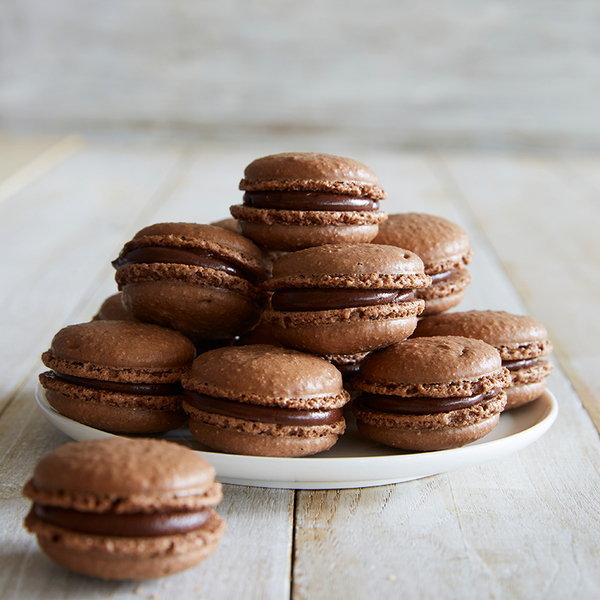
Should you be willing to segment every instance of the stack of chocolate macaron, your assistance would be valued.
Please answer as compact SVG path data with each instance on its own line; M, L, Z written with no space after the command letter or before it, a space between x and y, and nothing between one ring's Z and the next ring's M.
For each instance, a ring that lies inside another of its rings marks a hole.
M459 305L472 278L467 268L472 256L467 235L458 225L438 216L416 213L388 215L378 206L386 195L372 170L356 160L317 153L285 153L259 158L248 165L239 186L244 193L241 204L230 207L232 218L209 225L193 223L157 223L144 228L126 242L114 263L118 293L107 299L91 322L65 328L57 334L42 361L52 370L39 376L50 403L62 414L93 427L121 434L165 432L188 421L191 432L203 444L218 451L271 456L307 456L330 448L345 432L344 408L352 408L362 433L374 441L406 450L435 450L463 445L486 435L495 425L502 410L532 401L542 393L552 365L542 358L552 351L544 329L531 318L505 314L490 325L491 314L447 313Z
M116 435L151 435L186 426L197 440L216 451L262 456L304 457L328 450L344 435L349 417L355 418L358 431L370 441L406 451L435 451L456 448L480 439L495 429L502 412L532 402L543 393L552 367L547 358L552 349L545 329L532 318L499 311L447 312L459 305L472 278L467 268L472 256L467 235L458 225L438 216L416 213L388 215L378 209L385 194L372 170L355 160L316 153L287 153L263 157L249 164L240 183L244 202L229 209L233 217L209 225L193 223L157 223L138 231L113 262L119 292L107 298L91 321L66 327L58 332L41 360L50 369L39 376L48 401L64 417ZM24 492L34 503L25 523L49 557L75 571L100 577L138 579L157 577L185 569L201 561L215 549L226 525L213 509L222 496L214 471L196 452L164 440L112 438L64 445L40 461Z

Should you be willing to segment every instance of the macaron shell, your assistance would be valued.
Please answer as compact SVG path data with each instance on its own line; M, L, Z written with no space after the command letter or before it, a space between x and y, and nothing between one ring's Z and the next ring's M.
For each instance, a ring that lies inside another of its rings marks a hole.
M240 189L252 191L271 190L293 190L328 191L380 198L385 198L385 192L379 187L377 177L370 168L358 161L329 154L288 152L259 158L251 162L244 171L244 177L240 183Z
M494 346L513 346L547 341L547 332L544 326L537 322L533 317L512 314L505 311L474 311L456 312L423 319L418 325L415 335L420 336L445 335L460 335L480 339Z
M437 336L425 338L411 338L372 354L362 363L361 377L372 382L403 384L430 384L449 383L465 380L475 380L487 375L493 375L502 370L501 358L497 350L490 345L480 340L455 336Z
M489 418L474 424L460 427L430 430L426 429L421 430L399 429L373 426L357 420L357 428L362 435L376 442L400 449L425 452L458 448L480 439L491 432L499 424L499 413Z
M438 216L420 213L402 213L389 215L387 221L381 225L378 235L373 243L391 245L410 250L420 256L425 265L425 269L428 274L440 272L452 268L460 268L470 263L472 255L467 234L460 226L444 218Z
M359 404L352 409L356 417L358 430L368 438L391 446L408 450L427 451L455 448L472 442L488 434L499 423L499 416L506 406L507 398L504 391L500 390L496 396L469 407L448 412L417 415L384 413L364 408Z
M412 252L391 246L371 244L340 244L315 247L288 254L280 258L273 266L273 277L269 282L270 289L274 289L274 283L279 287L278 280L289 281L296 277L310 278L317 279L321 276L329 277L350 275L354 276L391 275L404 275L409 274L422 276L421 286L429 285L430 280L424 276L423 264L420 258Z
M251 403L282 406L292 408L331 408L343 406L348 400L343 389L342 377L338 370L328 362L321 358L287 348L259 344L244 346L221 348L202 354L193 362L189 375L182 380L185 388L214 396Z
M91 494L103 497L121 497L135 495L154 497L166 494L179 496L204 494L213 484L216 469L198 454L183 446L162 440L137 438L111 438L80 442L67 442L42 458L36 465L32 482L36 489L45 492L58 492L70 494Z
M264 252L251 241L235 231L221 226L190 223L157 223L144 228L135 234L131 241L125 244L122 254L128 251L130 247L157 246L206 249L223 258L228 259L252 269L259 275L266 275L266 268Z
M205 423L198 419L190 418L190 430L196 439L215 450L227 453L260 456L283 457L300 457L312 455L328 450L335 445L339 436L335 431L324 435L316 436L274 436L264 434L260 435L242 432L231 428L224 428Z
M275 311L267 310L264 316L270 323L273 334L285 345L316 354L352 354L376 350L405 339L411 335L417 324L417 316L422 309L422 304L416 302L370 307L299 313L285 313L279 314ZM404 304L411 305L404 308Z
M61 414L75 421L103 431L125 434L148 434L161 433L174 430L184 425L187 419L186 413L181 408L179 396L161 397L137 397L137 403L135 397L118 394L97 394L93 398L86 397L89 389L72 386L68 393L46 388L46 397L50 405Z
M32 513L26 518L26 525L29 530L37 535L38 543L43 552L54 561L76 572L105 579L134 580L154 579L185 570L199 563L213 552L224 534L226 526L224 520L213 512L209 520L200 530L183 535L163 536L156 538L132 538L93 536L67 530L42 521Z
M260 297L253 298L232 290L194 284L167 279L158 281L142 281L126 285L123 289L123 301L128 310L138 318L180 331L194 341L205 339L228 339L251 330L260 320L263 305Z
M122 303L121 292L107 297L100 307L97 313L92 320L105 320L136 321L138 320L124 308Z
M121 321L95 321L68 326L62 329L54 337L51 344L50 355L57 360L67 363L85 363L96 366L119 370L124 369L168 370L189 365L195 356L195 349L189 340L177 332L146 323L132 323Z
M540 397L547 387L547 383L545 379L543 380L526 384L513 384L505 390L507 395L507 401L506 410L514 409L533 401Z

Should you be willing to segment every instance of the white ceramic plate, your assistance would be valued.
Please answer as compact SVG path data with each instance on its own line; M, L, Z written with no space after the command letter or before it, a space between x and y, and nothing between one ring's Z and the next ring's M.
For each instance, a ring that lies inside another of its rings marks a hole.
M311 457L299 458L258 457L214 452L198 443L185 428L154 437L182 443L197 451L217 469L217 479L223 483L261 487L296 489L334 489L368 487L404 482L487 462L515 452L537 440L550 428L558 415L558 404L552 393L547 390L539 399L527 405L502 414L499 425L483 439L458 449L420 453L409 453L375 444L361 437L350 414L346 416L348 424L347 431L332 449ZM86 426L62 416L48 404L43 388L39 385L36 391L37 403L51 423L71 438L79 441L114 436L109 433Z

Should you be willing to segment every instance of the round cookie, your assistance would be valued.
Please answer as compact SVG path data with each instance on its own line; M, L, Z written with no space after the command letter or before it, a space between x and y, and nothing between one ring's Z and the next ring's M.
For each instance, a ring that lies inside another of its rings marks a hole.
M138 319L178 330L197 343L207 339L230 339L251 329L259 321L266 299L258 284L268 276L268 266L263 252L249 240L238 234L221 227L188 223L158 223L142 229L124 247L113 265L117 270L115 277L122 294L124 307Z
M506 395L503 389L510 384L509 371L503 367L497 350L483 341L455 336L438 336L425 338L411 338L369 355L361 364L360 373L352 382L355 388L362 391L353 407L359 432L369 439L390 446L412 451L432 451L460 447L487 435L498 424L500 414L506 405Z
M432 285L418 291L416 296L425 300L425 309L422 316L443 312L459 304L464 297L465 289L472 281L471 275L466 266L471 262L472 254L467 235L461 227L441 217L422 213L403 213L389 215L388 220L380 226L379 232L373 243L392 245L410 250L419 256L424 262L425 273L432 277Z
M92 320L121 320L134 322L139 321L129 312L125 309L122 303L122 293L118 293L110 296L104 300L98 311Z
M238 227L241 233L263 247L280 251L294 251L299 249L331 243L354 243L371 241L377 233L379 224L384 221L387 214L378 210L380 200L385 198L385 193L372 170L356 160L327 154L290 152L267 156L257 159L247 166L239 186L244 191L243 204L232 206L229 211L238 221Z
M274 263L272 279L265 283L265 288L272 292L271 306L264 311L263 319L270 324L273 335L284 344L305 351L323 355L350 355L377 349L406 338L413 332L425 301L414 298L414 290L428 285L431 279L423 273L423 262L416 254L391 246L368 244L346 244L314 247L287 254Z
M198 454L178 444L152 439L115 438L67 443L42 458L23 491L34 503L25 521L26 528L35 535L43 552L54 561L76 572L107 579L130 579L137 580L157 578L181 571L199 563L214 551L225 531L225 522L213 509L222 499L221 484L214 481L215 469Z
M553 370L552 362L542 359L553 351L545 328L531 316L514 315L505 311L477 310L436 315L422 319L414 332L413 337L445 335L458 335L482 340L495 347L499 352L505 367L509 369L512 381L510 386L505 390L507 395L507 409L512 409L537 399L546 388L546 379Z
M195 360L189 374L181 381L186 391L183 406L189 414L189 426L194 437L207 446L223 452L264 456L295 457L311 455L331 448L345 429L343 407L349 400L349 394L344 390L341 373L326 360L290 349L262 344L217 349L201 355Z
M145 323L100 320L65 327L54 336L50 349L42 354L42 363L52 370L40 374L39 379L45 390L47 400L58 412L74 420L105 431L120 433L155 433L176 429L185 423L186 415L181 406L181 376L188 371L196 353L193 344L184 336L176 331Z

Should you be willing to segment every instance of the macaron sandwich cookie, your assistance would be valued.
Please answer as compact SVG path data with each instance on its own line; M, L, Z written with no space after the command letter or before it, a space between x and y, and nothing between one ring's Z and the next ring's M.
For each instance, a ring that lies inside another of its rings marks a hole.
M197 351L189 339L175 331L150 324L121 321L98 320L66 327L53 337L50 349L42 354L42 361L50 370L39 375L49 404L66 417L95 428L116 433L155 433L176 429L186 422L186 416L181 406L181 378L190 367Z
M381 225L374 243L394 245L414 252L423 260L426 274L431 275L432 281L431 286L417 291L417 297L425 299L425 309L422 316L443 312L458 305L464 297L465 290L472 280L471 274L466 267L471 261L472 253L467 235L461 227L441 217L422 213L400 213L389 216L387 221Z
M379 210L379 201L385 198L385 193L372 170L356 160L326 154L290 152L262 157L250 163L246 168L239 186L244 192L243 204L232 206L229 211L238 221L238 227L241 233L263 247L274 250L289 251L330 243L351 243L371 241L377 233L379 224L384 221L387 215Z
M195 360L189 373L182 381L185 391L184 408L189 414L189 427L195 438L212 449L230 453L263 456L296 457L312 455L331 448L345 429L343 407L349 400L349 394L343 388L342 375L333 365L321 358L290 349L269 345L257 344L253 345L219 348L202 354Z
M494 346L499 352L505 367L509 369L511 376L511 385L506 389L507 399L506 409L512 409L537 399L546 390L546 379L551 373L553 369L552 363L545 359L552 351L552 345L548 338L546 328L532 317L512 314L505 311L474 311L446 313L425 318L418 325L413 336L459 335L482 340Z
M415 289L426 287L431 279L424 273L422 260L415 254L397 247L364 243L329 245L310 248L287 254L276 261L273 267L273 277L265 283L265 288L273 293L270 306L262 317L270 323L273 335L285 345L320 355L352 355L377 349L407 338L414 330L425 303L415 297Z
M24 494L34 502L25 522L26 528L35 535L43 552L57 563L79 573L107 579L128 579L137 580L159 578L191 567L202 561L215 550L225 531L225 521L213 510L222 498L221 484L214 481L215 471L198 453L174 443L150 439L115 438L66 443L38 461L32 478L24 487Z
M251 241L236 233L220 227L190 223L158 223L142 229L124 247L113 265L117 270L115 278L122 293L122 302L126 309L138 319L179 330L195 342L207 339L231 338L250 330L258 323L266 299L259 287L260 282L268 276L268 269L263 252Z
M510 376L496 349L480 340L453 336L438 336L426 338L411 338L370 354L361 365L360 373L353 381L354 388L362 392L355 402L353 408L359 432L373 441L401 449L416 451L434 451L460 447L481 438L491 432L498 423L500 414L506 405L506 394L503 389L510 384Z

